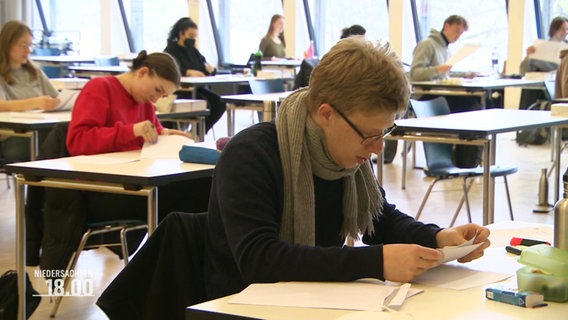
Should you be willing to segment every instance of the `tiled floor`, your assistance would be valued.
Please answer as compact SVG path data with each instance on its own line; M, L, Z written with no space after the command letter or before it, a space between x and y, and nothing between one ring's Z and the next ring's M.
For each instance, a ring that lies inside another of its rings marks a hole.
M515 220L553 224L553 214L535 214L531 212L537 203L538 182L541 168L548 168L550 164L550 153L547 145L541 146L518 147L514 141L514 134L498 135L497 154L498 162L518 165L519 172L509 177ZM56 319L106 319L104 315L93 302L123 266L122 262L107 250L85 251L81 256L78 267L93 284L94 290L94 297L68 297L63 300ZM421 170L411 169L407 174L407 190L401 190L401 169L402 159L400 155L401 142L399 144L399 150L394 162L385 166L384 184L389 202L396 204L404 212L414 215L431 180L425 176ZM2 250L0 252L0 271L15 269L15 242L14 238L15 226L13 188L8 189L3 175L0 175L0 241ZM460 180L439 183L430 197L421 220L436 223L443 226L448 224L461 196ZM495 221L508 220L508 212L503 185L498 178L496 187L495 208ZM481 224L481 200L480 195L481 185L479 179L474 185L470 194L470 198L474 221ZM237 111L237 131L249 125L256 115L249 111ZM43 298L42 303L31 319L48 319L51 305L48 298ZM207 137L207 141L212 141L216 138L226 136L226 119L222 118L215 128L215 138L211 131ZM35 288L43 294L47 291L42 278L34 276L34 269L29 267L28 271ZM465 212L464 209L458 219L458 224L467 222ZM418 164L423 164L422 149L418 148ZM553 183L550 183L549 199L552 199ZM566 154L563 154L564 164L566 164Z

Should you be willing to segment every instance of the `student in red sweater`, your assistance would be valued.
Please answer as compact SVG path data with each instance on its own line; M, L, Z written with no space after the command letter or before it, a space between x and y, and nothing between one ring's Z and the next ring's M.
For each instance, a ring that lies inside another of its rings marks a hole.
M171 95L180 85L180 76L176 63L170 55L162 53L153 53L149 55L143 50L133 62L132 71L116 76L110 76L94 78L85 85L77 99L72 114L72 120L69 126L66 144L71 156L77 155L96 154L140 149L145 141L156 142L158 134L176 134L189 136L182 131L163 128L156 116L154 104L159 98Z
M144 50L134 60L130 71L120 75L95 78L88 82L81 91L73 108L72 119L67 130L66 143L68 153L72 156L124 151L141 149L145 141L156 142L158 135L174 134L187 135L181 131L163 128L156 116L153 103L159 98L173 93L180 84L180 73L175 61L168 53L153 53L148 55ZM103 221L121 219L131 219L146 220L147 202L145 198L137 196L47 188L43 208L44 225L39 262L40 268L47 270L64 270L71 255L79 243L86 221ZM160 220L171 211L202 212L207 210L211 177L168 184L159 188L158 216ZM129 252L134 252L145 234L129 232Z

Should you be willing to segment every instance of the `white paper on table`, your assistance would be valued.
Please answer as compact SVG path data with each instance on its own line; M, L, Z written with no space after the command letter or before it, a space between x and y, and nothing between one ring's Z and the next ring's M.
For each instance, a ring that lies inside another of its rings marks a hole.
M478 50L481 46L477 44L465 44L460 48L451 56L449 58L444 64L449 65L454 65L460 61L464 59L470 55L474 52Z
M558 64L560 63L560 59L559 55L561 50L568 49L568 44L563 42L548 41L540 39L537 39L533 44L534 49L535 47L535 52L530 55L530 59L536 59L551 62Z
M229 300L229 303L242 304L298 307L355 310L381 310L386 299L396 291L398 287L392 286L388 286L378 280L364 279L363 281L347 282L290 282L264 283L252 284ZM412 290L411 296L422 291L420 290Z
M152 143L146 142L143 146L140 156L141 159L145 158L156 159L179 159L179 152L183 145L189 145L194 144L194 140L188 138L184 136L178 135L159 135L157 143Z
M412 282L430 286L434 286L448 289L459 290L463 290L488 284L504 280L512 276L512 274L491 272L481 271L470 269L462 265L452 265L444 264L427 271L413 280Z

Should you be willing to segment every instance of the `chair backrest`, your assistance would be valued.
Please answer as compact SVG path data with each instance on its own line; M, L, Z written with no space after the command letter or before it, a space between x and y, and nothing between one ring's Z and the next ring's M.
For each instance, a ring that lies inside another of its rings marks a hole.
M249 84L252 94L260 94L278 92L285 92L284 82L282 78L276 78L278 79L273 79L251 80L250 79Z
M433 143L423 142L427 168L426 172L438 170L445 168L455 167L452 157L452 150L453 148L451 144L437 143ZM410 104L417 118L436 116L449 114L450 110L447 102L444 97L438 97L434 99L422 101L411 99Z
M41 48L34 48L33 55L40 56L58 56L61 54L61 50L58 48L43 48L39 47Z
M119 66L120 64L119 58L115 56L111 56L113 57L96 57L94 58L94 62L96 66Z
M553 100L555 97L555 89L556 81L554 80L546 80L544 81L545 89L546 89L545 92L546 97L544 97L548 100Z
M300 65L300 69L295 78L294 85L294 90L299 88L308 86L312 71L315 67L319 64L320 60L319 58L305 58Z
M56 78L61 78L62 76L62 71L63 68L59 66L49 66L43 65L42 64L41 69L45 74L47 77L51 79Z

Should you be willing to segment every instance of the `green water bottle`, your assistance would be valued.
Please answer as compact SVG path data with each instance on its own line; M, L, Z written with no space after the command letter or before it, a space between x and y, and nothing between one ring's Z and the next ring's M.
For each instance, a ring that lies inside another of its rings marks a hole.
M262 51L258 50L255 54L254 52L254 60L252 70L254 76L257 76L258 72L258 71L262 70L261 60L262 60L263 55Z

